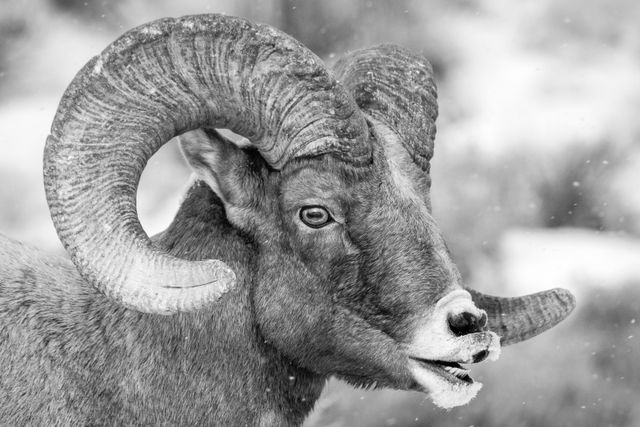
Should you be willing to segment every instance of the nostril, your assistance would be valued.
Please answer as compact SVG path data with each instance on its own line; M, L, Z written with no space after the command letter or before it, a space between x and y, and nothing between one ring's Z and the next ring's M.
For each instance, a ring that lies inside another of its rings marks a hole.
M473 363L478 363L484 360L488 357L489 353L487 350L482 350L474 355L473 358Z
M450 329L456 336L460 336L482 331L483 328L486 323L486 314L483 312L481 316L477 316L469 312L463 312L455 315L451 314L447 317Z
M483 311L479 321L478 323L481 330L485 330L487 326L488 322L488 318L486 312Z

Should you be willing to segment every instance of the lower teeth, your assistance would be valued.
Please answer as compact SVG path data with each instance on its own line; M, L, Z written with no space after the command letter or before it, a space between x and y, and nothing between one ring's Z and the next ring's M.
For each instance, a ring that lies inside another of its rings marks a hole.
M468 371L460 368L458 368L447 366L443 366L444 369L449 373L453 375L457 378L466 381L470 381L471 379L469 375L468 376Z

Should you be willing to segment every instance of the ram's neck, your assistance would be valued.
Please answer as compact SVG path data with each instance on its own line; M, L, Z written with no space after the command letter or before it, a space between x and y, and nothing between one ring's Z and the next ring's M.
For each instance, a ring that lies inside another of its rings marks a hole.
M295 367L262 339L255 321L252 299L254 247L227 224L221 204L208 188L195 186L189 192L173 224L153 240L171 253L186 258L216 258L227 262L237 273L239 284L212 307L198 312L172 316L150 315L126 309L112 301L84 282L68 259L55 257L0 236L0 359L9 362L0 364L0 399L4 408L26 408L26 401L33 405L23 411L0 412L9 425L44 424L64 419L75 425L299 425L321 392L324 379ZM52 409L34 413L35 407Z
M185 332L191 335L188 343L181 344L191 359L192 374L207 382L206 387L212 395L204 400L211 403L217 400L217 422L227 419L231 423L239 423L243 420L250 425L299 425L312 408L322 389L325 379L295 367L261 337L251 299L253 292L256 250L251 241L237 232L227 221L222 204L208 186L196 183L188 192L171 226L156 239L157 244L178 257L189 259L221 259L236 271L238 285L217 304L209 310L191 315L179 316Z

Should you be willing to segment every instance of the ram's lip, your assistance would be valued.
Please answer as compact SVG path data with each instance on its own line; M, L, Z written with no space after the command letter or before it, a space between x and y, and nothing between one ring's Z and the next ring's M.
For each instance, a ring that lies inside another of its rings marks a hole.
M474 383L473 379L469 374L469 370L461 366L460 363L451 361L429 360L411 356L409 357L419 363L421 367L426 369L451 383L465 385L470 385Z

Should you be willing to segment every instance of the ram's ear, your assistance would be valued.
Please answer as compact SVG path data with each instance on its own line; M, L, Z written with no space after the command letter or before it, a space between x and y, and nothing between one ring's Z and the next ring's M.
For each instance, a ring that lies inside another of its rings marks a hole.
M224 203L228 213L230 207L243 209L252 205L259 186L261 185L261 169L265 167L264 161L255 150L250 148L244 149L239 147L213 129L198 129L185 133L179 137L180 146L184 156L198 178L208 184Z

